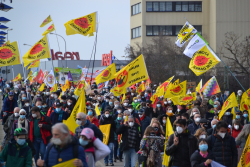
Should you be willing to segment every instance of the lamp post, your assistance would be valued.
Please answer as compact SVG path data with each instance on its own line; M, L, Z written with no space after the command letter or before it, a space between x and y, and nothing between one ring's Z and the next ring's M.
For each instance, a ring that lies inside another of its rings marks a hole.
M8 31L14 30L12 29L7 29L7 42L8 40Z

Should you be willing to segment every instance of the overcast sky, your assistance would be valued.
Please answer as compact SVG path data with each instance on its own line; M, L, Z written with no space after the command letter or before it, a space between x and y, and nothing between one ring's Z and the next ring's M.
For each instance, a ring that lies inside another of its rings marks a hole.
M4 25L14 30L9 31L9 38L10 42L18 40L21 50L21 54L23 55L31 48L28 46L24 46L23 43L33 45L42 38L42 33L49 27L51 23L41 28L40 27L41 24L46 17L50 14L55 26L56 32L65 38L67 43L67 51L74 52L79 52L81 60L89 60L90 58L95 37L86 37L79 34L67 36L64 24L65 23L70 20L98 11L98 16L100 23L98 35L98 39L96 57L97 60L101 60L102 54L109 53L112 49L114 54L119 60L123 60L124 50L126 46L130 43L130 9L129 0L13 0L13 4L8 1L10 0L6 0L2 2L14 8L7 12L0 11L1 13L1 17L5 17L12 21L5 24ZM49 35L50 47L55 51L59 51L57 40L55 35ZM60 49L64 54L65 48L65 44L62 38L58 37Z

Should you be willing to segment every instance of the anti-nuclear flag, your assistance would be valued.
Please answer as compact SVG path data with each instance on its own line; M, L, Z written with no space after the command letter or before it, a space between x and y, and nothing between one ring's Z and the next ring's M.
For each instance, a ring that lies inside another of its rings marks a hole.
M103 125L100 125L99 128L102 132L103 134L103 143L107 145L109 140L110 130L111 124L107 124Z
M55 92L58 90L58 85L56 84L55 83L51 89L50 88L50 93Z
M207 97L208 97L221 92L220 88L216 79L214 75L210 80L207 81L200 91L201 92L203 92L204 96Z
M21 80L21 74L19 73L14 79L15 82L19 80Z
M77 113L83 112L83 113L87 114L86 109L85 95L85 91L83 90L80 96L77 101L76 105L74 107L70 116L67 120L63 120L63 123L67 125L70 131L75 134L75 129L80 125L76 124L76 119Z
M196 52L206 45L208 45L207 41L205 41L205 40L197 31L197 33L191 40L187 46L183 53L187 56L191 58L192 58L195 52Z
M200 91L202 88L202 78L196 87L196 92L200 93Z
M3 47L0 47L0 67L14 65L21 64L20 55L18 44L18 42L16 41L11 43L10 44L8 40L6 43L1 46Z
M98 105L95 106L95 111L97 116L101 115L101 113L98 107Z
M43 22L40 26L41 27L43 27L52 21L51 16L50 18L50 14Z
M36 60L41 59L47 58L51 58L51 57L47 35L45 36L34 45L23 57L23 59L24 67L25 67L29 64Z
M247 102L249 102L248 98L250 98L247 96L250 96L250 89L247 90L247 91L243 93L240 104L240 109L243 113L244 110L250 111L249 108L250 110L249 105L250 107L250 103Z
M44 83L48 86L53 87L56 82L56 79L54 75L54 71L52 69L51 71L45 78Z
M70 88L70 83L68 78L65 83L61 88L64 93L66 90Z
M113 79L114 77L115 72L116 74L116 68L115 63L113 63L110 65L98 75L95 79L96 84L99 85L99 83L102 83Z
M115 74L115 78L117 82L117 86L118 90L126 89L128 87L138 82L140 82L148 79L148 75L146 67L144 60L143 55L138 56L135 60L130 63L125 67Z
M27 69L27 70L31 68L39 67L40 61L40 59L33 61L29 66Z
M179 47L181 47L194 36L197 32L197 30L187 21L182 28L178 34L176 39L175 44Z
M45 84L44 82L40 87L39 90L41 92L44 90Z
M48 28L42 35L44 36L53 31L55 31L55 27L53 23L49 28L48 26Z
M179 79L178 79L172 84L174 85L178 85L179 83Z
M148 87L149 87L149 84L151 84L150 76L146 81L145 86Z
M85 81L84 80L80 82L74 92L74 93L76 96L80 96L80 95L83 90L85 86Z
M249 134L243 151L237 167L249 167L250 165L250 136Z
M120 90L119 91L118 87L114 87L114 89L112 91L114 93L114 96L120 96L125 93L126 93L126 89ZM111 91L110 91L110 92L111 92Z
M172 80L174 77L173 75L172 77L171 77L163 83L157 88L156 92L159 91L160 91L160 89L164 87L164 93L166 91L169 84Z
M77 159L73 159L66 161L53 166L54 167L73 167L76 165L73 164L74 160L75 160Z
M176 105L186 105L190 103L191 102L196 100L196 94L194 91L193 93L179 96L177 96L170 98L173 102L175 106Z
M237 107L238 106L236 97L234 91L227 99L223 104L222 108L219 114L219 119L221 119L221 118L227 110L233 107Z
M31 69L27 77L27 79L31 77L33 72Z
M194 73L198 76L206 72L217 64L221 61L216 55L210 48L210 47L206 45L204 46L194 54L190 62L189 67Z
M97 12L95 12L88 15L75 19L69 21L64 24L66 29L66 34L69 35L80 34L86 36L89 34L92 35L94 31L95 33L96 31L96 26L97 16Z
M137 88L136 92L140 94L141 92L145 91L145 87L143 83Z
M186 94L186 90L187 82L186 80L182 82L177 85L175 85L171 84L167 90L164 96L164 98L170 98L176 96L181 96Z

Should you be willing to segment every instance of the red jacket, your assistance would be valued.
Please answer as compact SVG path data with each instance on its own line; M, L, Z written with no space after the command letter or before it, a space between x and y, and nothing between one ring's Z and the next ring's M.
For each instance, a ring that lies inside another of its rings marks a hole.
M92 121L90 121L91 123L95 125L99 128L99 120L95 117L93 117ZM87 118L89 120L90 120L89 117L88 115Z
M44 144L46 145L49 143L49 139L50 140L52 135L51 134L51 127L52 125L50 121L49 117L45 116L42 116L40 122L39 120L39 124L43 124L42 128L40 128L41 133ZM32 117L32 121L30 123L29 138L31 141L32 143L33 141L33 133L34 121Z
M241 127L237 130L233 127L232 127L233 129L232 133L232 137L236 138L241 131L242 129L242 127Z

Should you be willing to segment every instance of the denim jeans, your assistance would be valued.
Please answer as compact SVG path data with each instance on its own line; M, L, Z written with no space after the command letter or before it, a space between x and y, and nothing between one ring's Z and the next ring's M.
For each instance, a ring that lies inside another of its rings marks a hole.
M125 150L123 151L124 161L124 167L129 167L130 165L131 162L131 167L135 167L136 163L138 159L138 154L137 156L135 149L133 148L129 148L131 149Z
M107 145L109 148L111 150L109 155L104 158L104 163L107 164L108 164L108 161L111 165L113 162L113 155L114 143L108 143L108 145Z
M34 157L35 161L35 164L39 158L39 152L41 155L41 159L45 158L44 157L45 152L46 148L46 145L44 143L42 138L34 138L33 140L33 144L36 151L36 153Z
M120 157L119 156L119 145L118 141L115 140L114 143L114 158Z

